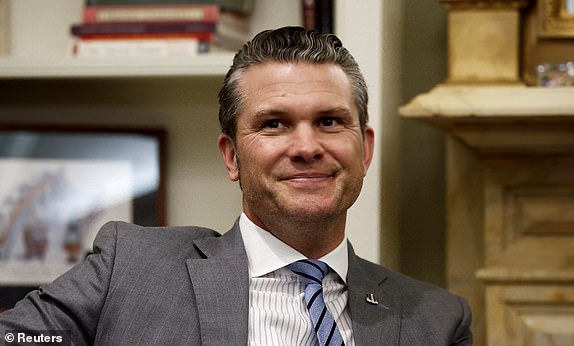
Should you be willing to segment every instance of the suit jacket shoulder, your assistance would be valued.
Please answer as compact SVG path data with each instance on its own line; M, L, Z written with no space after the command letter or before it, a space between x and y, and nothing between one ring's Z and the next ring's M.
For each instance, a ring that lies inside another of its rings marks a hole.
M170 258L184 259L196 257L201 255L194 246L189 246L198 240L208 238L216 238L221 236L219 233L211 229L193 226L171 227L146 227L123 222L110 222L102 227L94 242L94 252L100 252L103 243L103 248L114 248L117 255L129 257L133 259L138 256L147 258L147 262L157 257L162 260L169 260ZM111 241L115 243L111 246Z
M204 228L195 227L157 228L143 227L122 222L108 222L99 232L94 242L93 252L81 263L51 283L31 293L13 309L0 314L0 335L7 330L27 329L32 330L68 330L75 345L104 344L200 344L199 326L193 290L186 262L189 258L203 258L204 254L194 245L196 241L221 237L217 232ZM184 330L178 330L178 326L183 326Z

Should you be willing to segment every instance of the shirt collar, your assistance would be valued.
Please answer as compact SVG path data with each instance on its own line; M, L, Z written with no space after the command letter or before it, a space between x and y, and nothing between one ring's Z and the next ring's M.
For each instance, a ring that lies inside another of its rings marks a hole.
M269 232L257 226L249 219L245 213L242 213L239 222L239 226L246 251L249 265L249 272L251 277L258 277L282 268L291 263L306 258L303 254L292 248L277 238ZM319 259L328 264L339 276L346 283L348 267L348 252L347 237L332 251Z

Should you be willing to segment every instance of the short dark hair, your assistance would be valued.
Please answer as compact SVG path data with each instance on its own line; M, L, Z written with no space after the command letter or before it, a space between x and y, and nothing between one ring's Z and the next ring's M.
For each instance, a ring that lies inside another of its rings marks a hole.
M353 57L343 45L339 38L333 34L323 33L294 26L289 26L271 30L262 31L249 41L235 54L232 65L226 75L221 89L219 93L219 119L222 132L235 139L237 122L237 117L240 112L243 100L239 83L243 72L252 66L269 62L289 63L294 62L306 62L316 64L324 64L331 63L340 66L349 78L355 103L358 110L361 129L364 133L368 120L368 93L366 83L357 63Z

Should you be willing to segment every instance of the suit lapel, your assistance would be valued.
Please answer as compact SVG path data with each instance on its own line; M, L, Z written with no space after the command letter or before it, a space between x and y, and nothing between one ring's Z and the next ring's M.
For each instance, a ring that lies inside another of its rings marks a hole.
M350 311L353 324L353 335L357 345L383 344L388 345L398 345L400 328L401 304L401 293L397 290L389 289L385 283L387 276L379 270L369 270L370 264L357 257L349 243L349 269L347 279ZM366 297L372 293L370 303Z
M195 242L196 246L205 257L201 259L187 259L187 265L198 307L202 345L246 345L248 329L248 308L249 286L248 263L237 222L232 230L220 237L203 239Z

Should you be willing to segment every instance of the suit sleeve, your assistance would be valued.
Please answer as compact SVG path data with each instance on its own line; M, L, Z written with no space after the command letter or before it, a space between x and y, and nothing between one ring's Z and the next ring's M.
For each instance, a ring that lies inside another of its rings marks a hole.
M458 325L455 331L455 338L452 344L453 345L467 346L467 345L471 346L473 343L473 339L470 327L472 319L472 315L471 310L467 302L462 297L458 297L460 304L462 308L462 316Z
M99 316L107 294L114 264L117 223L110 222L102 227L94 242L93 252L81 263L77 265L51 283L30 293L13 308L0 314L0 340L2 340L7 330L64 330L68 332L73 345L87 345L92 344L97 327Z

